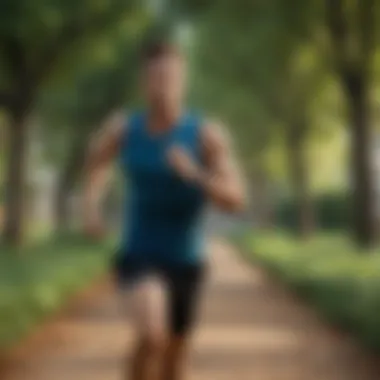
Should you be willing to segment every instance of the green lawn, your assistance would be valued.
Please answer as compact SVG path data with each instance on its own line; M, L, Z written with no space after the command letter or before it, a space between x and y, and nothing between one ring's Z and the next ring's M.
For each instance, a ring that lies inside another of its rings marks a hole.
M95 245L79 238L71 238L58 241L46 242L23 250L19 252L7 250L1 247L0 264L0 349L8 347L26 334L38 323L42 321L44 317L58 310L67 299L102 273L107 267L111 251L107 244L99 244Z
M368 252L357 252L346 237L334 235L321 235L308 242L300 242L287 235L279 233L260 234L254 235L249 235L239 240L243 250L250 259L264 266L271 272L290 286L299 294L308 300L331 322L353 333L367 346L380 352L380 251Z

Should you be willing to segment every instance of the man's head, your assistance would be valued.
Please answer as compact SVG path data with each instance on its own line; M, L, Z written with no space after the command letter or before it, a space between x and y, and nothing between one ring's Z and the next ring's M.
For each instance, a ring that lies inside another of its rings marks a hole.
M186 74L185 61L177 47L169 43L163 42L150 44L144 51L142 65L142 80L144 93L149 103L158 106L167 106L178 105L182 100L185 92L186 82Z

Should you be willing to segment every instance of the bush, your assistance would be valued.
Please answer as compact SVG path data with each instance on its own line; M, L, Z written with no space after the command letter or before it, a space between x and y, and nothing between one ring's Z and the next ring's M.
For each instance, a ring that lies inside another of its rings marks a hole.
M265 266L293 288L297 293L311 302L322 314L325 318L357 336L365 345L374 350L380 352L380 324L377 319L380 314L380 252L357 252L344 237L331 235L320 236L308 242L299 242L283 234L263 234L255 237L249 236L244 238L241 242L250 258Z
M42 244L19 252L2 249L0 257L0 349L5 348L18 340L47 315L57 310L69 297L104 271L107 266L110 250L104 245L94 245L83 239L75 238Z
M323 230L346 230L349 228L351 217L350 201L349 196L339 193L332 193L330 194L325 194L318 196L313 199L313 203L316 214L317 223L319 228ZM280 201L277 206L276 211L276 217L277 223L281 228L290 229L295 229L297 217L296 214L296 207L295 200L291 198L287 198Z

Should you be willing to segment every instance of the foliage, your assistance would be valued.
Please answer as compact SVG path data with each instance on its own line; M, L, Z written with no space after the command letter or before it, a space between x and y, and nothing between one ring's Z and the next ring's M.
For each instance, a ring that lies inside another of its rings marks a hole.
M340 93L336 94L334 83L326 58L320 51L313 38L319 19L319 11L313 4L297 1L297 6L289 9L282 1L258 2L249 6L222 1L203 14L195 32L194 65L194 98L201 104L211 109L230 124L244 163L248 171L263 170L283 185L289 184L289 165L286 156L276 154L281 150L288 150L288 142L295 125L302 125L302 130L295 133L302 141L303 148L315 145L317 151L321 151L321 136L331 136L335 129L330 127L336 119ZM313 176L315 169L311 158L307 154L304 160L306 168L310 173L310 181L314 182ZM332 118L332 108L335 113Z
M43 90L37 109L41 119L43 133L41 138L49 158L54 158L60 162L66 162L71 153L71 149L83 141L87 141L88 135L101 124L105 117L116 108L123 107L136 101L136 92L137 66L136 57L149 20L144 16L138 20L133 20L133 27L119 29L109 32L102 43L95 46L86 53L78 66L65 75L66 81L62 83L58 80L52 81Z
M351 218L351 204L349 196L343 193L337 193L330 193L320 194L312 198L316 214L316 219L317 227L321 230L348 230ZM276 224L281 228L288 230L294 230L296 225L296 212L295 199L291 197L279 200L276 209Z
M104 245L95 245L90 243L82 238L68 237L62 240L49 242L18 252L3 249L0 258L0 348L5 348L26 334L45 317L59 309L66 300L100 274L106 269L110 250Z
M85 1L67 1L63 2L39 0L31 6L29 2L24 0L13 1L7 0L0 3L1 24L0 33L0 103L9 117L9 145L6 190L4 239L8 244L15 245L21 243L23 235L23 219L25 211L23 204L26 178L26 167L28 147L28 133L31 127L28 117L34 110L41 90L46 83L57 78L63 67L76 68L81 60L83 52L97 51L93 56L107 58L108 49L105 39L110 33L116 30L120 33L134 34L135 20L141 21L139 15L144 8L139 2L122 0L102 1L91 0Z
M378 275L380 268L380 252L376 251L370 256L356 251L345 236L333 235L321 235L307 242L300 242L282 233L258 233L245 236L240 242L249 258L263 265L289 285L300 295L308 300L333 324L354 334L366 345L372 349L380 351L380 326L378 322L378 317L380 310L380 279Z

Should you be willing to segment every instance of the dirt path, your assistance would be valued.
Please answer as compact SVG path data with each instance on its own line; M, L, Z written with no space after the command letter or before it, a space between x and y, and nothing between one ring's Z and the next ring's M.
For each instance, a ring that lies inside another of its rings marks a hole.
M372 365L362 352L345 339L334 334L320 323L308 309L301 305L257 269L249 267L234 254L233 249L216 241L212 246L212 277L204 298L204 304L199 329L194 337L194 346L191 357L189 380L373 380L380 379L373 370ZM123 356L128 349L132 334L127 321L120 317L114 295L109 284L103 284L80 298L80 302L70 309L68 313L36 335L15 353L8 373L0 377L4 380L121 380L120 371Z

